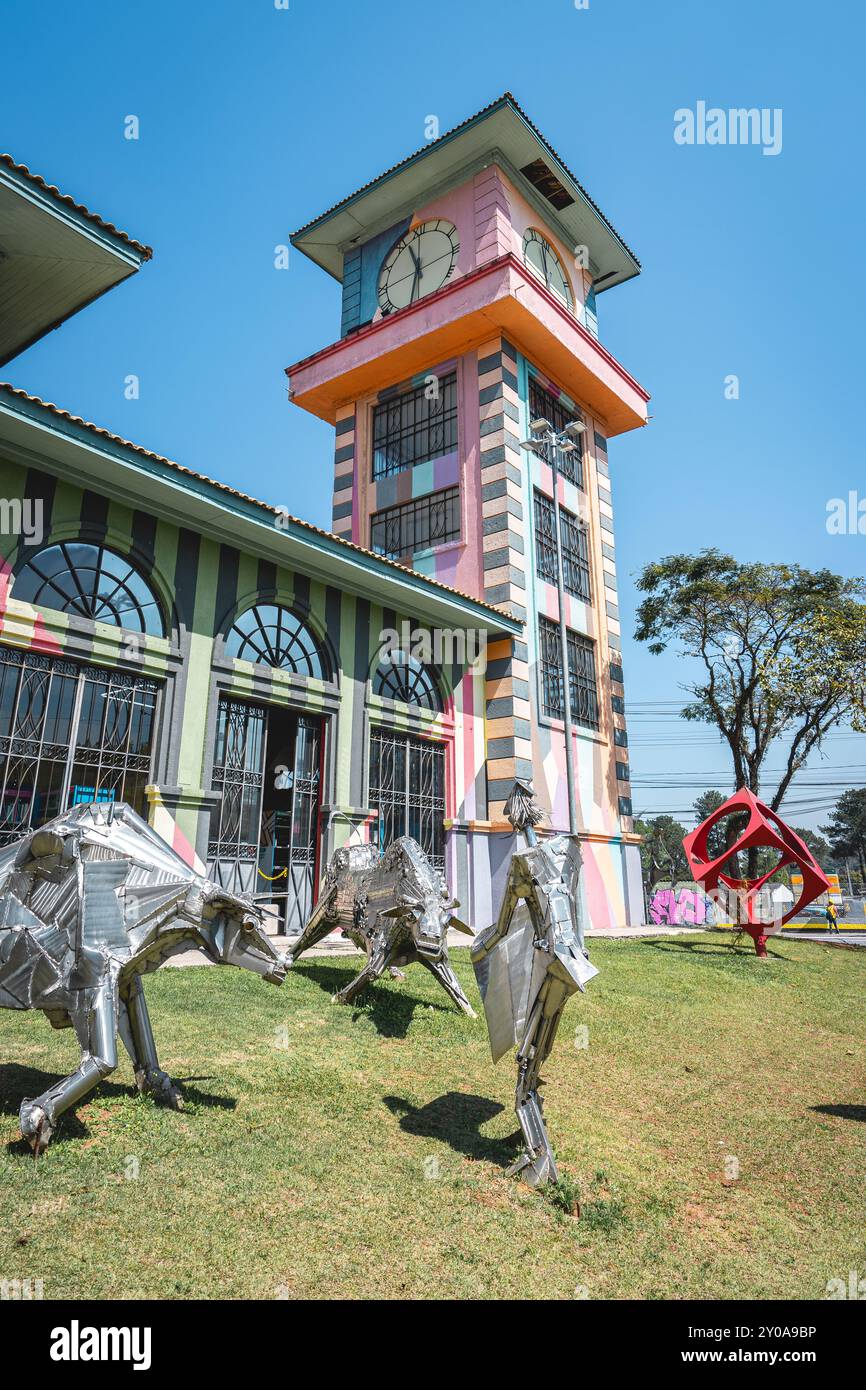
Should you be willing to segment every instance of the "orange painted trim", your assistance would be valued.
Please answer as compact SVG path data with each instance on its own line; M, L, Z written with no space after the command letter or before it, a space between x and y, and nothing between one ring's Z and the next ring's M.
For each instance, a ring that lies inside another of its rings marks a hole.
M294 403L334 425L340 407L422 371L428 364L466 353L489 341L493 330L503 334L532 360L544 362L545 368L575 400L603 419L609 437L645 424L648 393L510 251L410 306L389 315L287 368ZM443 321L442 312L452 315Z

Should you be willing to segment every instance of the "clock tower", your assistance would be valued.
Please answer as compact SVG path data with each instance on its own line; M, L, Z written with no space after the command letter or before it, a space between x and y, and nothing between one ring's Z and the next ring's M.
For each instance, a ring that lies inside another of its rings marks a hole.
M337 535L507 611L523 622L523 636L491 643L485 654L483 748L452 753L477 762L464 780L472 795L445 811L457 880L451 886L475 911L479 927L509 852L503 805L516 778L531 778L551 830L569 829L566 758L572 759L586 917L594 928L641 922L644 912L638 845L632 822L609 441L646 423L648 395L600 341L600 295L640 273L635 256L511 95L506 94L463 124L428 144L297 231L291 243L342 283L341 338L287 369L291 401L336 426L332 529ZM569 427L578 447L564 454L557 481L565 613L558 610L553 471L544 458L520 448L540 418L560 433ZM565 746L562 621L567 635L571 746Z

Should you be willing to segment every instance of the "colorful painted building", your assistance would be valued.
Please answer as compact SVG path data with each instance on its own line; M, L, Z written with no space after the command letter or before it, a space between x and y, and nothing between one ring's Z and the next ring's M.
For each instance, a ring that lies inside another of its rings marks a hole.
M0 843L81 800L128 800L188 858L234 889L254 892L291 931L304 922L329 855L350 836L387 841L412 833L441 867L470 922L488 923L512 840L502 806L515 777L533 775L553 829L564 825L562 674L556 663L557 604L551 574L550 470L519 450L531 417L584 421L586 448L561 486L569 636L586 912L595 927L641 919L643 908L629 793L607 439L645 421L646 395L598 343L596 294L637 272L636 260L509 96L306 226L292 240L343 282L342 338L289 370L292 399L336 426L333 532L326 532L13 387L0 384ZM0 365L142 267L151 251L8 158L0 156Z
M550 466L520 448L534 419L545 418L559 430L575 419L583 424L582 446L559 479L578 821L584 852L586 901L595 926L643 920L640 865L632 817L608 441L646 423L648 395L599 341L599 296L640 272L637 259L513 98L507 94L300 228L292 244L342 283L341 338L288 368L291 400L335 426L333 531L509 611L525 625L519 638L501 640L489 654L486 691L486 832L503 833L503 803L516 776L531 776L554 829L568 829L562 669Z

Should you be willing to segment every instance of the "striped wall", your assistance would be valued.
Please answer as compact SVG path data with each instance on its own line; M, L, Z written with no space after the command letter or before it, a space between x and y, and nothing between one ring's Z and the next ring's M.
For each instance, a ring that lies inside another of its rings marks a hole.
M332 528L335 534L344 539L362 543L359 534L359 523L356 515L357 487L355 448L356 420L354 407L345 407L338 413L335 430L334 483L332 514Z
M592 597L589 604L566 594L566 625L593 641L601 715L599 730L576 728L573 734L579 820L587 861L585 884L592 918L613 925L642 912L632 859L636 856L632 820L611 481L604 427L510 342L499 335L458 359L458 445L457 452L377 481L372 480L371 417L374 404L456 366L447 362L347 407L338 427L334 498L346 499L334 526L350 526L355 539L369 545L371 516L378 510L459 483L461 491L461 541L408 557L413 567L509 610L526 622L524 640L505 639L489 645L484 693L483 745L475 751L474 778L467 764L464 782L476 784L475 815L496 832L507 830L503 806L516 777L531 777L553 827L568 827L563 723L546 718L541 707L538 656L538 618L559 619L556 588L536 575L533 490L552 496L551 468L519 448L529 432L528 399L531 376L588 425L582 437L584 488L559 476L559 502L583 521L589 533ZM493 230L499 215L495 196L490 204Z
M479 482L482 517L482 592L486 601L506 606L516 617L527 618L526 538L527 504L523 489L524 458L519 446L520 407L517 373L517 352L505 338L495 338L478 350L479 418ZM531 717L528 650L524 642L503 641L491 652L487 675L488 757L487 764L489 811L492 821L502 823L504 803L516 778L532 777Z
M606 442L598 421L532 362L518 353L521 438L529 435L529 379L533 376L569 410L581 414L587 426L581 437L583 488L559 474L558 493L559 504L578 517L588 530L591 578L591 602L565 593L565 619L567 627L593 640L600 711L599 730L574 726L573 737L577 806L584 861L582 884L586 910L594 926L612 926L643 917L637 845L632 833L627 764L623 682L610 479ZM552 824L563 829L569 824L563 723L543 715L538 654L538 618L544 616L555 622L560 618L556 587L537 575L534 522L527 526L528 611L526 628L533 713L532 735L535 784L546 798ZM524 506L530 516L534 489L553 497L552 469L532 454L527 456L523 478Z
M521 381L525 372L526 389L521 392L527 432L529 428L527 404L529 377L534 377L571 412L582 414L587 426L582 437L583 489L561 475L558 479L558 502L586 526L589 538L592 594L589 604L566 593L566 626L590 638L595 644L596 671L601 705L599 733L578 732L576 738L604 743L608 769L600 772L593 800L584 809L584 823L592 832L631 833L627 752L627 737L624 712L624 695L611 490L606 440L590 414L526 359L521 359ZM537 576L533 524L529 541L533 620L526 625L533 659L535 663L539 615L558 621L558 601L555 586ZM528 456L525 482L530 497L535 488L549 497L553 494L552 470L539 459ZM557 815L568 816L564 766L551 789L551 808L558 806Z
M46 471L25 468L0 456L0 496L39 498L43 504L43 545L77 538L106 545L135 562L158 596L167 620L168 636L131 638L123 630L15 600L14 572L28 552L16 536L0 536L0 644L154 676L163 683L160 729L149 796L151 823L192 862L205 860L213 801L211 778L217 704L221 693L322 716L325 723L325 775L323 791L323 860L355 831L366 839L371 817L366 798L370 728L385 727L446 745L446 855L453 892L477 892L483 911L489 912L490 891L486 855L471 843L477 826L486 819L486 788L478 773L484 759L484 678L461 659L441 670L444 711L433 714L373 697L369 681L385 630L424 627L410 611L399 612L251 555L150 513L137 512L100 495L67 484ZM226 656L223 639L236 616L258 601L283 603L301 615L319 641L330 667L327 679L304 678Z
M483 759L474 765L475 805L493 829L504 830L503 805L516 777L531 777L553 828L568 827L565 739L562 723L545 717L542 707L538 653L538 618L560 619L556 587L537 575L533 511L535 489L552 498L552 469L519 447L529 434L528 393L531 376L583 418L583 489L559 476L559 503L581 519L589 535L592 594L588 603L566 594L564 619L568 627L593 641L600 713L599 729L576 728L573 735L579 821L587 864L584 881L593 920L609 924L643 917L632 812L612 491L605 424L545 376L545 362L530 362L515 345L499 334L465 352L455 363L435 364L409 381L379 381L379 392L346 406L338 417L335 464L334 526L340 533L369 546L373 514L448 487L460 485L461 539L402 557L411 567L503 608L526 623L522 639L498 641L490 646L484 690ZM598 337L597 307L590 272L582 267L551 221L550 225L493 157L485 167L467 169L465 179L439 191L412 214L411 223L438 216L455 222L461 244L458 276L510 253L521 257L525 232L542 227L572 283L575 316ZM456 452L376 481L372 479L371 415L378 402L455 366L458 384L458 440ZM346 254L344 306L360 302L361 269L370 274L387 250L378 240ZM355 322L353 308L344 319L344 334Z

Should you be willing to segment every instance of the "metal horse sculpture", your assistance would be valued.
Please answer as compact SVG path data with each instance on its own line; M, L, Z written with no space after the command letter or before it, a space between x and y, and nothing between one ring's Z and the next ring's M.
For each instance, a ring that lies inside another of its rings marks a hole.
M192 870L127 804L81 804L0 852L0 1008L43 1010L54 1028L74 1027L81 1050L81 1064L73 1073L34 1099L25 1099L20 1106L20 1129L37 1155L45 1149L54 1134L58 1118L117 1068L117 1032L132 1059L138 1090L151 1093L174 1108L182 1108L181 1091L160 1068L140 978L181 950L199 946L214 963L242 966L280 985L288 970L261 928L262 915L250 900L235 897Z
M452 915L457 904L449 895L442 880L414 838L402 837L391 843L381 857L376 846L368 844L347 846L337 851L331 859L318 903L303 933L290 947L290 964L339 925L344 935L367 954L367 964L355 978L334 996L336 1002L349 1003L387 969L399 976L398 967L418 961L430 970L453 1000L469 1017L476 1017L449 963L446 941L449 925L473 934Z
M538 841L534 827L542 817L529 784L517 782L504 811L517 833L522 832L527 846L513 854L498 921L475 938L471 955L486 1015L494 1064L516 1044L518 1073L515 1106L526 1148L508 1174L519 1172L532 1187L559 1177L543 1118L542 1101L538 1093L541 1067L551 1052L565 1004L572 993L581 989L599 972L590 964L583 946L583 932L577 896L581 858L578 844L565 834Z

